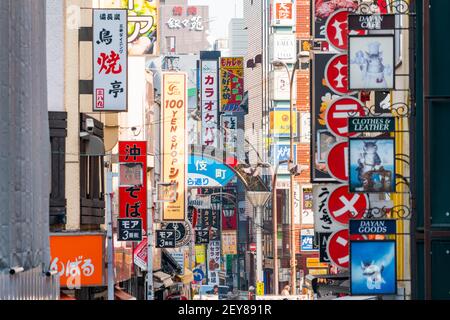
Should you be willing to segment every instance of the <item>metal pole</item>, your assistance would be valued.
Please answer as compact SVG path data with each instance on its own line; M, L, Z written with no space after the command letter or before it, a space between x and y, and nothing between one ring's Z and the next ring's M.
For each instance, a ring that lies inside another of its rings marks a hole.
M107 173L106 190L106 207L107 213L106 211L107 227L107 247L108 245L107 254L108 281L108 300L114 300L114 287L115 283L114 278L113 252L113 232L112 209L112 203L111 199L112 195L112 186L113 174L110 170L111 168L111 164L110 162Z
M277 189L276 185L277 179L277 169L275 169L273 176L272 199L272 210L273 232L273 250L274 272L273 276L274 280L274 294L277 295L279 294L278 267L278 241L277 236L278 232L277 209ZM277 167L278 169L278 164Z
M153 213L154 209L153 196L153 189L150 184L149 190L150 188L149 199L150 207L147 211L147 300L154 300L153 279L153 245L154 241L153 236Z
M290 246L291 256L291 291L294 296L296 293L296 257L295 242L294 213L294 175L291 171L290 176L289 203L290 217L290 238L291 242ZM290 157L289 161L291 165L295 165L294 162L294 153L293 146L294 142L293 129L294 125L293 112L293 90L295 71L298 65L299 61L298 58L291 74L289 74L289 70L287 66L288 75L290 75Z
M256 248L257 246L256 255L256 276L257 282L263 282L262 258L262 232L261 228L262 220L262 206L257 206L256 209L256 243L257 241Z

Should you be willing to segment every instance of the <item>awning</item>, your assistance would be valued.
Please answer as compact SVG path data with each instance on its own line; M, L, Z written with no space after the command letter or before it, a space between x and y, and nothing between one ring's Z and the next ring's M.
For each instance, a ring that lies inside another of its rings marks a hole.
M116 286L114 292L115 300L137 300L137 299L123 290L119 287Z
M176 278L177 278L184 284L189 284L194 281L194 279L193 272L190 270L186 268L184 270L184 275L177 275Z
M161 271L158 271L153 273L153 278L156 279L157 282L162 283L163 286L165 287L169 287L173 285L172 276Z

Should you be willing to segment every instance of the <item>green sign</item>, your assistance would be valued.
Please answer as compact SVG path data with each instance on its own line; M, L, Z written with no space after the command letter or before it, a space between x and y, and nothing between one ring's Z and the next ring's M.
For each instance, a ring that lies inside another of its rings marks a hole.
M373 132L395 132L395 118L391 117L355 117L353 118L349 118L349 133Z

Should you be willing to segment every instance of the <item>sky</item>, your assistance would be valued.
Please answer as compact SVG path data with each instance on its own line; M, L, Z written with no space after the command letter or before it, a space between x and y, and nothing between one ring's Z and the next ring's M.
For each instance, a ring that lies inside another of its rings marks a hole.
M228 34L228 26L230 19L235 18L243 18L243 0L189 0L189 5L206 5L210 6L209 11L210 20L212 20L210 24L210 32L211 36L215 39L222 38L227 38Z

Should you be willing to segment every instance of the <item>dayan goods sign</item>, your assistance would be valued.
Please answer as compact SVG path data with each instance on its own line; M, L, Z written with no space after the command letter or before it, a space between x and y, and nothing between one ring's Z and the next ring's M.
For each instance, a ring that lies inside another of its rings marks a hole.
M233 58L220 58L220 74L221 78L220 91L220 103L222 112L230 112L239 110L239 106L243 100L244 90L244 57L235 57Z
M146 177L147 159L146 141L119 141L119 162L124 169L130 164L140 164L142 180L142 184L137 185L133 184L129 184L129 180L135 180L133 177L122 179L127 176L126 171L121 169L121 178L119 189L119 218L127 219L131 218L136 219L142 218L142 228L147 231L147 181Z
M218 99L219 95L218 76L218 60L201 60L201 74L200 78L201 92L201 101L202 123L202 145L211 146L217 148L219 143L217 134L219 121L218 116Z
M295 12L294 10L295 6L292 0L273 0L272 3L271 10L272 22L272 26L291 26L295 25Z
M166 183L172 183L176 185L176 198L174 202L167 202L163 203L163 213L162 217L163 221L181 221L185 220L187 209L186 181L187 173L187 127L186 123L187 119L187 74L180 72L163 72L162 108L162 181Z
M396 235L396 219L372 219L368 220L366 219L364 220L350 220L349 225L349 229L350 235L356 234L359 235Z
M104 235L100 234L93 235L71 234L58 235L52 234L50 237L50 250L51 260L50 271L55 271L59 274L61 287L74 288L82 286L102 286L104 283L104 248L105 240Z
M127 15L127 10L115 10L93 9L93 60L93 111L127 111L127 39L126 35Z

